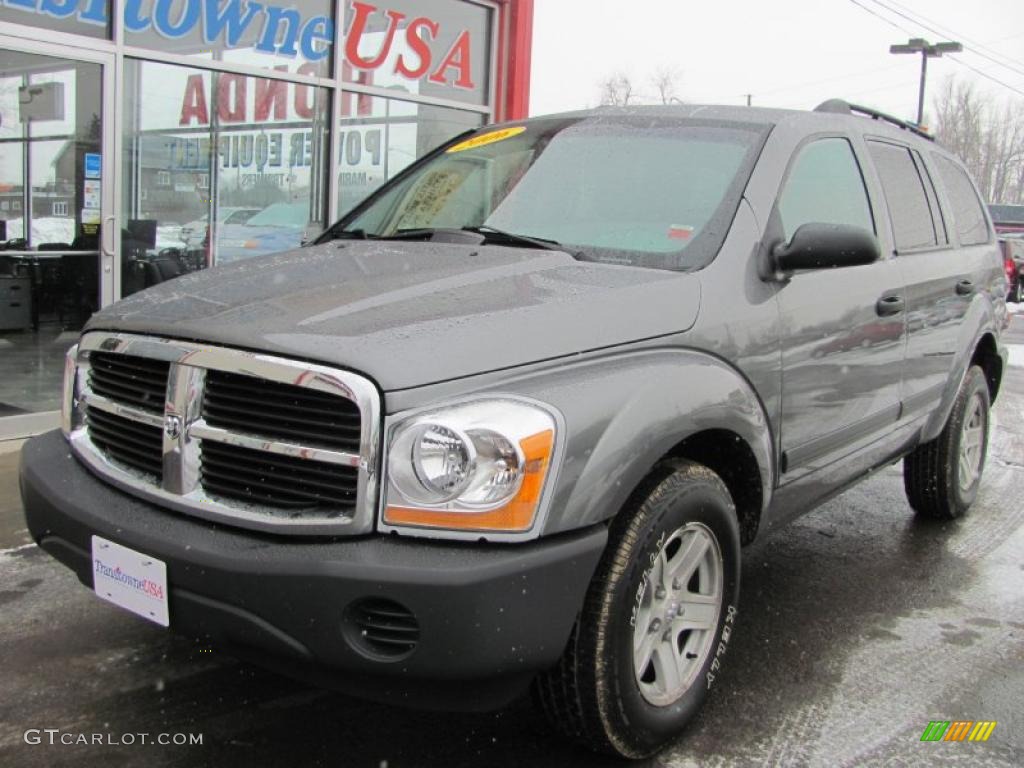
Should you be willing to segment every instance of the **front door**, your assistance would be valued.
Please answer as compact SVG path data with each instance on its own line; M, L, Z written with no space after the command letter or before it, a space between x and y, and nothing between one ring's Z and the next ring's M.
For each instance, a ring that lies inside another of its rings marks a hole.
M899 416L900 385L906 335L904 315L900 310L903 292L902 277L894 261L885 257L872 264L834 269L811 270L795 274L777 293L783 328L781 453L784 485L834 463L892 431ZM863 177L852 143L846 137L828 136L806 143L794 158L781 193L776 212L787 242L801 225L809 223L844 224L877 231Z
M115 251L118 247L113 207L113 131L109 130L113 95L113 61L110 55L34 43L30 53L24 40L0 36L0 439L37 432L57 424L64 356L93 312L113 300Z

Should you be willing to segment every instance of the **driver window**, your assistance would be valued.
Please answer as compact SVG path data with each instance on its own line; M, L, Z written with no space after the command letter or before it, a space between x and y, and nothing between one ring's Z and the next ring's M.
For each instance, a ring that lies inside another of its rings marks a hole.
M871 210L860 169L849 141L841 138L825 138L813 142L803 147L792 166L779 201L778 209L787 242L800 226L807 223L825 223L851 225L875 232Z

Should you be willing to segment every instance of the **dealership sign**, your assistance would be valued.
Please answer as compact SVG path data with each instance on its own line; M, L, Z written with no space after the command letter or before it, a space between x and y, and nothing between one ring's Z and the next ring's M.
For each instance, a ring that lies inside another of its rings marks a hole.
M202 47L218 46L227 48L238 47L244 39L255 50L267 54L316 61L326 58L335 39L334 21L324 14L305 18L293 7L249 0L124 0L123 24L128 33L146 33L151 31L168 40L176 40L201 34ZM426 16L408 17L406 13L365 2L352 1L351 6L352 18L344 46L344 62L356 70L372 71L391 61L395 75L412 80L426 77L433 82L471 90L476 87L470 65L472 40L468 29L461 30L443 55L435 55L430 44L441 36L440 23ZM57 19L74 19L80 22L107 26L109 3L105 0L0 0L3 6ZM366 53L362 38L369 28L382 23L385 30L378 48ZM408 51L396 57L388 56L402 28Z

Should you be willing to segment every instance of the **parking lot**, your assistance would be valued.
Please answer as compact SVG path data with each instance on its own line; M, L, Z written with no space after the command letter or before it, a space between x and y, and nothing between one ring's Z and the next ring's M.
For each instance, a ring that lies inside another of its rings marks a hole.
M964 520L946 524L916 521L905 501L899 467L891 467L745 552L740 627L730 646L721 683L701 717L677 743L651 763L657 765L933 765L1024 765L1024 366L1024 320L1018 315L1009 337L1015 353L997 405L984 482L977 504ZM327 766L545 766L611 764L549 736L528 701L489 715L424 713L367 703L301 685L200 648L96 599L67 571L29 542L15 487L17 454L8 446L0 456L0 652L6 667L0 704L0 764L26 766L322 765ZM123 741L124 734L202 734L202 745L102 744L48 745L44 728ZM998 723L986 743L923 743L919 738L930 720L990 720ZM40 744L25 743L29 730L41 732Z

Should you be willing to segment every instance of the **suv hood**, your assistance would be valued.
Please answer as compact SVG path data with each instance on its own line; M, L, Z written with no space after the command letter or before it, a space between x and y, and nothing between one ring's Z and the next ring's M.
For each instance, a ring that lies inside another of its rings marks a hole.
M499 246L383 241L337 241L188 274L129 297L95 314L85 329L143 333L249 349L346 368L371 376L384 391L418 386L687 330L695 323L701 294L696 276L669 271L577 261L566 253Z

